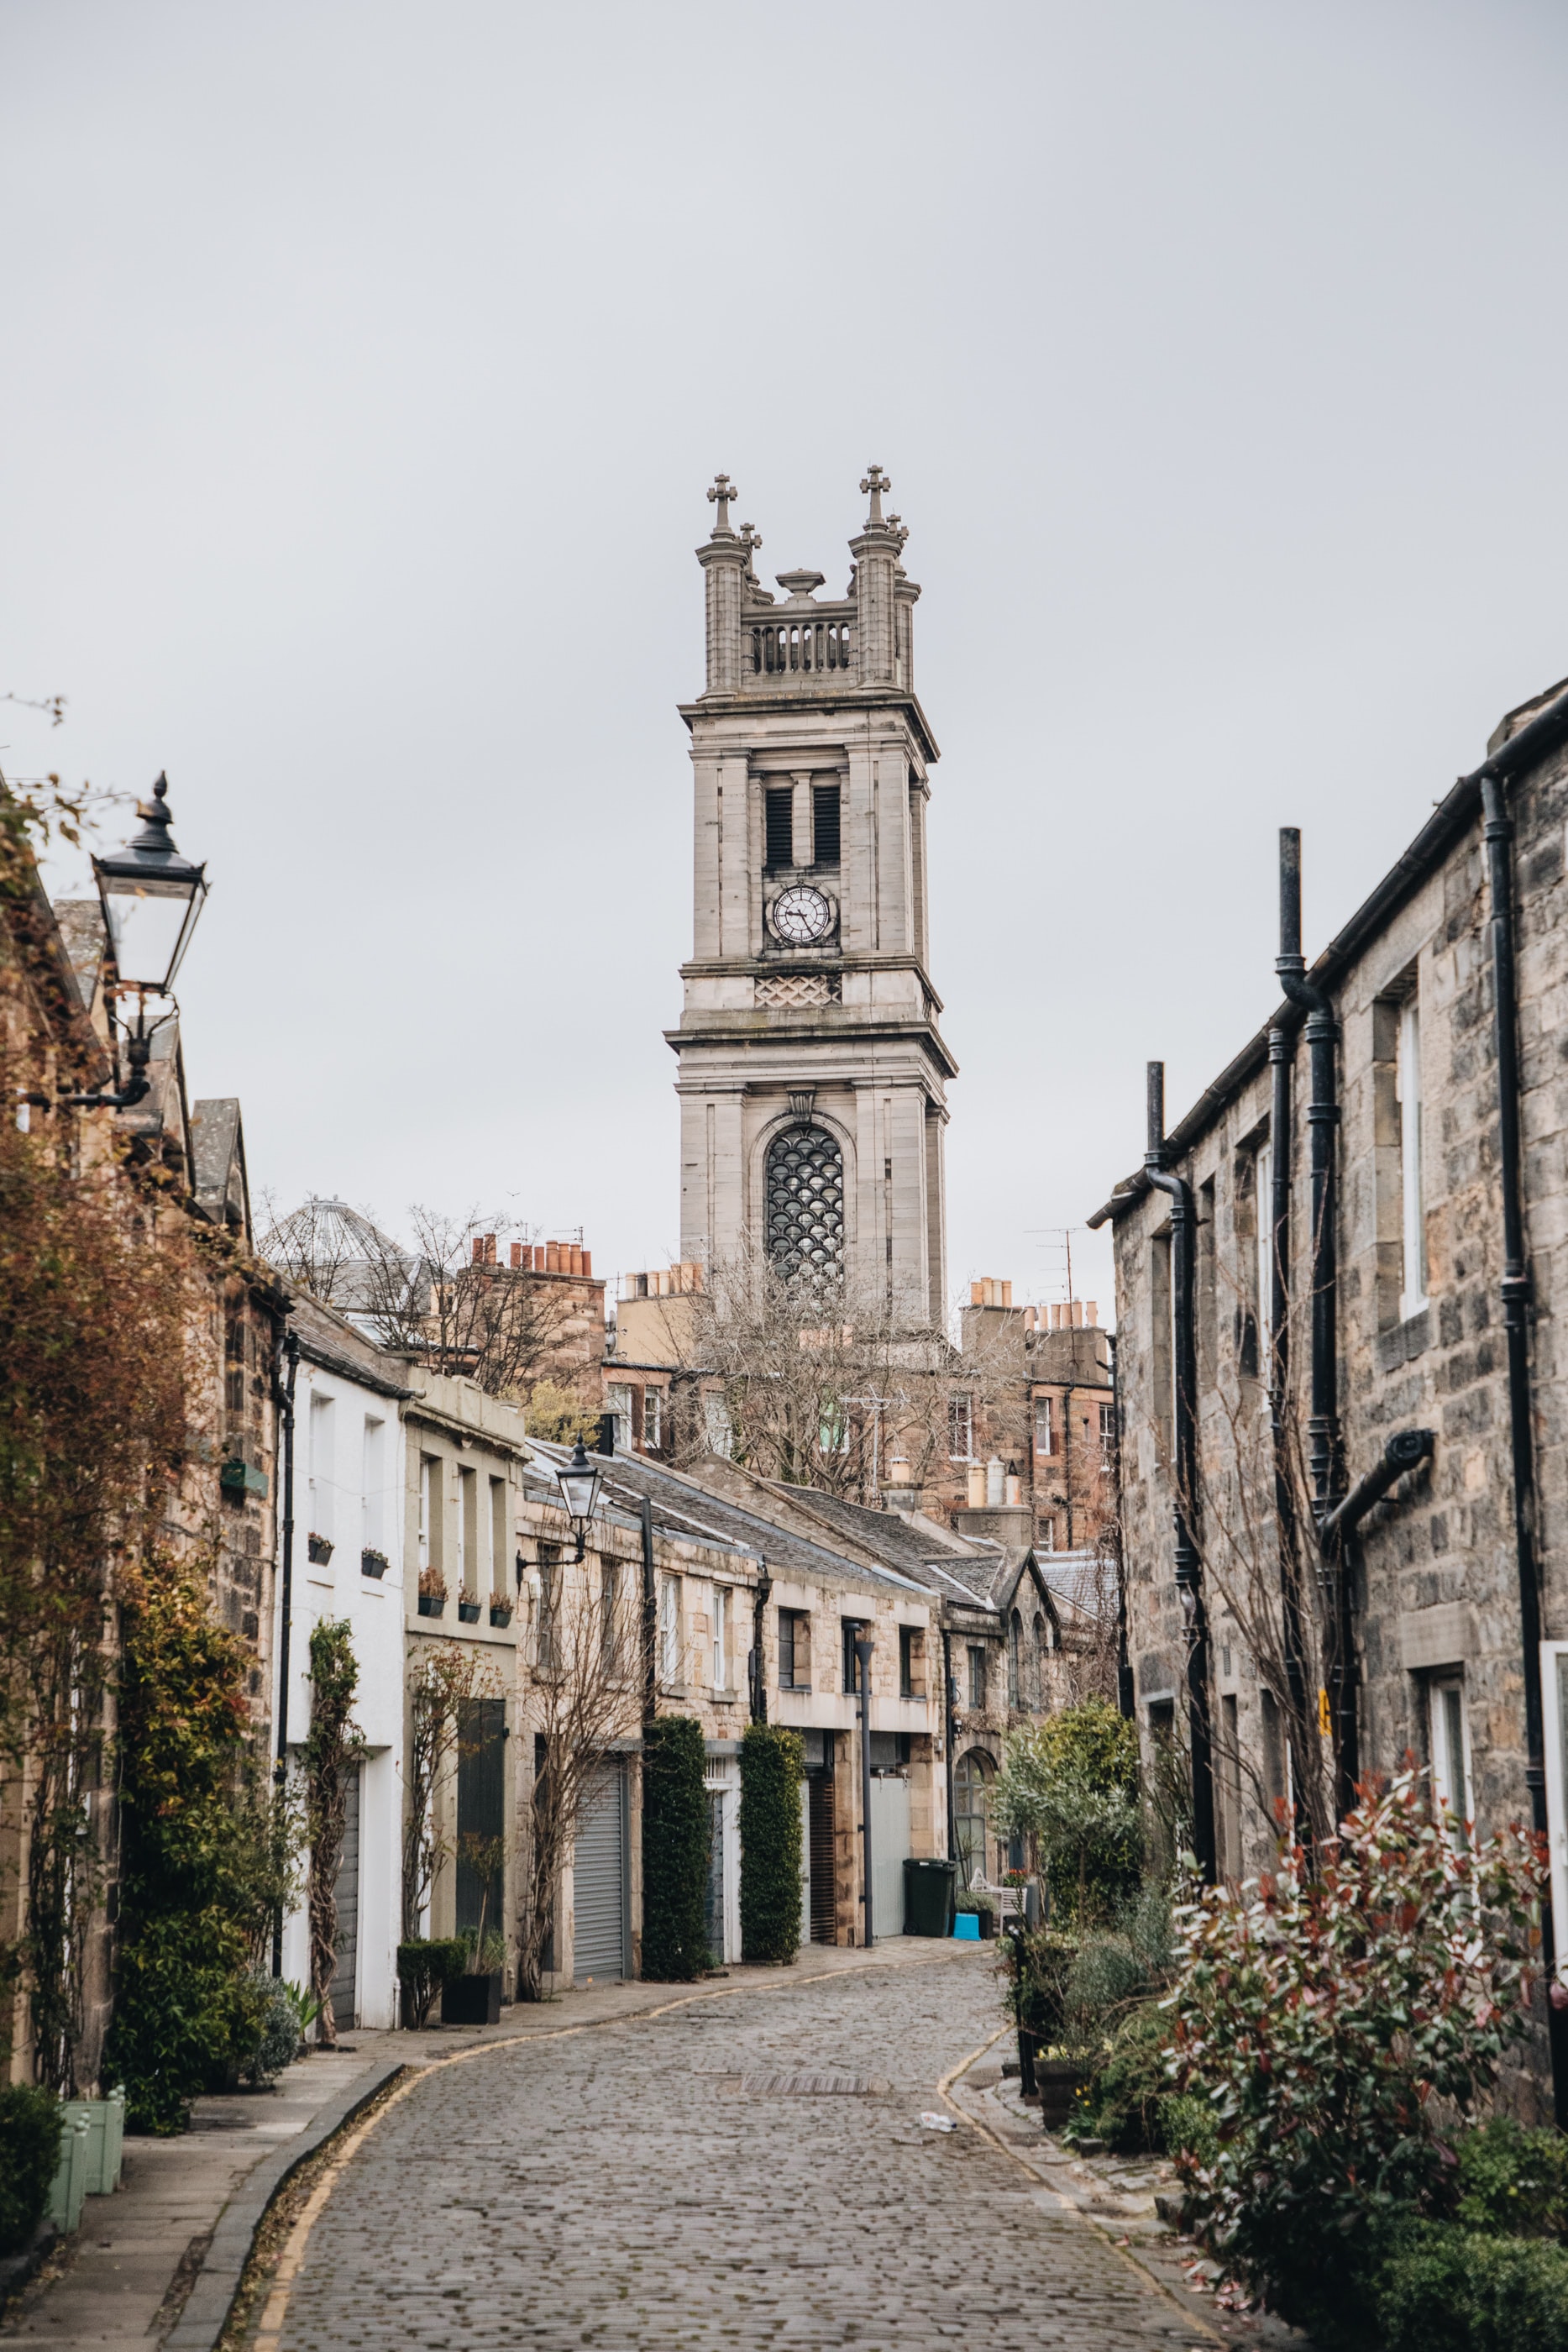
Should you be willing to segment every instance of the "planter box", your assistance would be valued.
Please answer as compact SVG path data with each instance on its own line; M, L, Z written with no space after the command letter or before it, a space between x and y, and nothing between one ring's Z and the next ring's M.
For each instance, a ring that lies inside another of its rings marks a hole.
M361 1550L361 1570L362 1576L379 1580L384 1577L389 1564L385 1555L371 1549Z
M441 2021L443 2024L483 2025L499 2022L502 1971L496 1970L482 1974L465 1974L447 1980L441 1990Z
M1066 2122L1074 2104L1074 2095L1081 2083L1086 2079L1083 2069L1073 2060L1050 2059L1036 2055L1033 2068L1035 2084L1040 2095L1042 2126L1049 2130L1057 2129Z
M308 1537L308 1554L310 1564L329 1565L335 1547L331 1540L312 1534Z
M445 1597L421 1593L418 1597L418 1614L427 1617L442 1617L444 1613Z
M46 2215L64 2235L73 2233L79 2224L83 2199L87 2190L89 2126L86 2116L81 2115L79 2111L74 2120L67 2116L57 2167L49 2194Z
M116 2089L109 2097L99 2100L66 2102L65 2110L68 2125L82 2119L88 2126L85 2194L108 2195L120 2187L122 2159L125 2100L123 2089Z
M492 1604L489 1611L489 1622L492 1627L507 1628L512 1622L513 1610L510 1604L498 1606Z
M460 1601L458 1606L458 1615L460 1622L467 1623L477 1623L480 1614L480 1606L478 1602L469 1602Z

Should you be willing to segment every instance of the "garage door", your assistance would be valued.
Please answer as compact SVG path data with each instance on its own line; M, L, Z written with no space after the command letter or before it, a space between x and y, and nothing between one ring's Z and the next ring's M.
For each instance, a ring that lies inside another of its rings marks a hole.
M580 1983L591 1976L597 1980L622 1978L626 1968L626 1797L624 1767L618 1763L608 1767L599 1779L580 1818L574 1858L574 1977Z
M337 1913L335 1965L330 1991L334 2023L340 2029L352 2030L357 2021L357 1936L359 1907L361 1787L361 1769L355 1768L344 1779L344 1836L333 1890Z
M903 1935L904 1909L904 1862L910 1853L910 1788L907 1780L893 1775L873 1777L871 1783L873 1927L875 1937Z

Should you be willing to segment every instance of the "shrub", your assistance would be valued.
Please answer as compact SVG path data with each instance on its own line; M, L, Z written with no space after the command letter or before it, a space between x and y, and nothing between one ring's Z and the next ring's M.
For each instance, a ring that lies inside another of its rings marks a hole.
M52 2091L25 2084L0 2088L0 2257L22 2252L29 2244L42 2218L57 2164L64 2117L62 2106Z
M1561 2237L1568 2233L1568 2139L1559 2131L1527 2127L1509 2116L1497 2116L1457 2141L1453 2218L1469 2229L1517 2237Z
M1545 1874L1539 1841L1513 1829L1474 1847L1457 1842L1427 1812L1417 1773L1408 1771L1383 1793L1370 1788L1311 1877L1306 1854L1293 1849L1280 1874L1237 1892L1217 1887L1178 1914L1185 1969L1172 2004L1181 2087L1198 2083L1209 2095L1220 2140L1216 2157L1187 2167L1201 2221L1220 2253L1285 2311L1314 2329L1325 2278L1344 2278L1369 2257L1375 2227L1430 2205L1453 2163L1434 2126L1433 2095L1467 2109L1526 2026L1531 1906Z
M1009 1735L992 1793L990 1818L998 1833L1031 1836L1038 1842L1057 1924L1064 1926L1106 1918L1133 1895L1137 1885L1142 1845L1136 1728L1105 1701L1094 1697Z
M1559 2245L1521 2237L1496 2237L1451 2225L1415 2222L1392 2231L1381 2260L1370 2271L1359 2306L1329 2321L1342 2345L1386 2352L1560 2352L1568 2340L1568 2252Z
M802 1827L800 1785L804 1772L804 1750L800 1733L779 1726L755 1722L741 1738L739 1825L741 1850L740 1913L743 1958L747 1965L783 1966L793 1964L800 1945L803 1894Z
M397 1946L397 1971L402 1992L403 2022L405 2027L423 2028L443 1984L466 1971L469 1947L464 1937L435 1939L412 1939Z
M298 2056L300 2040L299 2012L293 1989L280 1980L257 1973L251 1980L255 1995L256 2037L255 2050L242 2070L255 2082L274 2082Z
M643 1912L642 1975L653 1981L691 1981L708 1968L706 1904L711 1818L705 1775L706 1754L702 1727L695 1717L659 1717L645 1727L643 1766Z

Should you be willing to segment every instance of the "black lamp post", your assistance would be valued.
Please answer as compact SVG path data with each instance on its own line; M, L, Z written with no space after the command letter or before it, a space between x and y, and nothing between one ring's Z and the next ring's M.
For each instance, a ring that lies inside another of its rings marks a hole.
M113 976L109 993L111 1040L116 1027L116 1003L120 996L134 994L138 1001L134 1026L125 1031L130 1078L120 1091L72 1095L66 1101L124 1108L148 1094L152 1034L171 1015L167 1013L148 1023L147 997L169 997L206 896L205 866L193 865L178 852L170 829L166 776L161 773L150 800L138 803L142 828L125 847L92 861L109 940Z
M556 1471L569 1517L577 1538L576 1561L583 1560L586 1533L597 1504L602 1475L599 1464L588 1458L580 1434L569 1463Z

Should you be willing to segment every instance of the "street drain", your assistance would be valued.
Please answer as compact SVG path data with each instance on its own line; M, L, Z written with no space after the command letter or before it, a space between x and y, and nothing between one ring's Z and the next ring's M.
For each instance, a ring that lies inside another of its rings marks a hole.
M884 2095L893 2085L884 2080L835 2070L816 2070L797 2072L769 2071L747 2073L722 2077L722 2087L743 2096L758 2096Z

